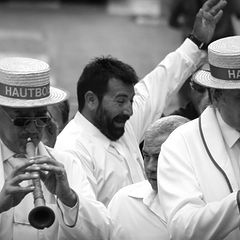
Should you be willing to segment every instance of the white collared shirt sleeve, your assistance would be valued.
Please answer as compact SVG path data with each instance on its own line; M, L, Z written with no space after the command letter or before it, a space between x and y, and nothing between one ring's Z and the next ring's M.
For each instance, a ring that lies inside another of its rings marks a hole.
M67 226L65 220L60 226L60 233L61 239L73 239L90 240L88 239L95 240L106 240L110 239L111 230L112 230L111 220L105 207L101 202L81 196L79 196L79 210L77 219L76 224L72 227ZM66 219L66 216L63 217Z
M53 155L60 154L61 156L61 161L64 165L66 170L70 187L74 190L78 197L78 202L73 208L69 208L61 204L60 209L62 217L58 219L60 219L60 239L66 239L101 240L101 239L105 240L109 239L111 230L111 220L107 210L103 204L96 200L95 195L92 191L92 189L87 179L84 171L80 162L80 161L74 159L72 155L68 153L62 152L57 152ZM72 217L70 215L73 213Z
M229 236L233 230L238 228L240 223L240 217L236 199L237 192L227 194L223 193L220 199L206 202L198 179L198 175L194 168L192 159L198 157L200 162L202 157L193 156L188 144L182 133L177 128L170 136L162 146L158 161L158 171L157 175L158 181L158 195L167 219L169 232L171 233L172 239L184 240L197 239L205 240L214 239L225 239L226 236ZM197 141L197 133L192 141ZM220 182L218 188L224 187ZM232 236L232 237L226 239L237 239Z
M77 220L79 208L79 199L77 199L77 201L75 205L72 208L67 206L64 204L58 199L57 198L57 203L63 219L64 224L70 227L76 226L75 225Z
M159 63L155 69L143 78L140 82L135 85L135 92L136 94L134 98L133 109L133 113L134 113L130 119L131 124L139 142L143 141L143 135L150 124L159 118L162 114L165 108L169 102L172 95L181 87L184 82L197 68L200 62L205 55L202 50L201 52L194 43L190 39L186 39L182 45L175 51L167 55L163 61Z

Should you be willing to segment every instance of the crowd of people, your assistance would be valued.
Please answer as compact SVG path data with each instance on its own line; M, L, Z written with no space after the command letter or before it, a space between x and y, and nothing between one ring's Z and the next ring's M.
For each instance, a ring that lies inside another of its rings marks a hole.
M225 37L212 41L217 24L222 18L227 0L206 0L197 12L191 33L175 51L169 54L149 73L143 79L139 80L135 71L131 66L113 57L97 57L87 64L83 70L77 83L78 111L70 121L68 95L64 90L50 86L49 74L50 68L48 64L40 60L20 57L8 57L0 60L0 150L1 154L0 171L0 239L9 240L20 240L31 239L36 240L59 239L114 240L201 239L205 240L216 239L240 240L240 166L239 162L240 114L239 106L240 98L240 36ZM185 83L189 88L189 103L186 109L180 109L167 116L163 116L163 112L171 98ZM138 147L143 141L143 148Z

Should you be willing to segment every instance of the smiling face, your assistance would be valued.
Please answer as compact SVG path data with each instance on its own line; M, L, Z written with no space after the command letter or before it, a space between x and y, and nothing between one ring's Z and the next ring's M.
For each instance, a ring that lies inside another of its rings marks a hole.
M113 78L109 80L108 86L108 90L103 97L98 106L93 120L94 125L97 126L102 133L111 140L114 141L118 140L124 133L125 122L129 119L133 112L132 107L133 98L134 94L134 86L126 84L119 80Z
M161 148L161 146L166 139L170 135L165 133L166 134L161 134L157 136L153 135L146 135L144 142L143 151L144 166L146 175L148 180L150 183L154 191L155 190L157 193L157 172L158 158Z
M26 143L28 138L31 138L34 144L36 145L41 141L43 127L39 127L37 123L44 124L45 120L44 117L47 117L47 107L27 108L18 108L0 107L0 115L1 119L0 124L0 137L4 144L11 150L16 153L25 153ZM25 123L25 126L18 126L14 125L14 119L18 118L18 122L15 121L17 124L21 123ZM27 117L32 120L26 122ZM39 117L44 120L44 122L40 121Z

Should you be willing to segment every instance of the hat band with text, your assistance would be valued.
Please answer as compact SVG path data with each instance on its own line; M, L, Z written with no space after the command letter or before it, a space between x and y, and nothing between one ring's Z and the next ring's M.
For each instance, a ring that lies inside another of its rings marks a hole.
M0 84L0 95L6 97L19 99L23 99L32 100L44 98L49 96L50 94L50 87L49 83L45 85L41 86L34 87L18 86L9 85L1 83Z
M228 80L240 80L240 69L238 68L239 69L227 68L222 68L214 66L210 64L210 71L212 76L219 79Z

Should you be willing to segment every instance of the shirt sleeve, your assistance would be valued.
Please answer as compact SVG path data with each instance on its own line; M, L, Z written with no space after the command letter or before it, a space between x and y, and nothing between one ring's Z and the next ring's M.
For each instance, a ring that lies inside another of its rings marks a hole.
M109 216L108 212L106 208L101 202L97 201L90 185L86 177L86 175L79 160L75 160L73 156L69 153L61 152L61 158L66 170L70 187L74 190L78 197L77 204L72 208L67 207L60 203L59 207L61 210L62 217L58 218L60 219L59 236L61 236L61 239L77 239L90 240L88 239L97 240L106 240L110 238L111 230L111 220Z
M64 204L58 199L57 200L57 204L61 213L63 221L65 225L70 227L74 227L77 221L79 209L79 199L77 199L77 203L72 208L67 206Z
M233 230L238 228L240 223L240 218L237 200L237 192L225 194L219 200L215 198L213 201L206 201L191 159L195 156L190 155L189 150L186 145L185 139L179 131L174 131L162 146L158 161L159 162L157 175L158 183L158 195L159 197L167 218L169 232L170 232L173 239L185 240L192 239L200 239L204 240L215 239L223 239L230 234Z
M130 119L130 123L132 126L135 134L139 143L143 140L143 136L145 132L149 125L159 118L162 114L165 107L168 104L171 97L182 85L187 78L196 70L201 61L205 56L204 52L199 50L197 46L190 40L186 39L182 45L175 51L167 55L163 61L158 64L156 68L143 78L140 82L135 85L135 95L133 105L133 114Z

